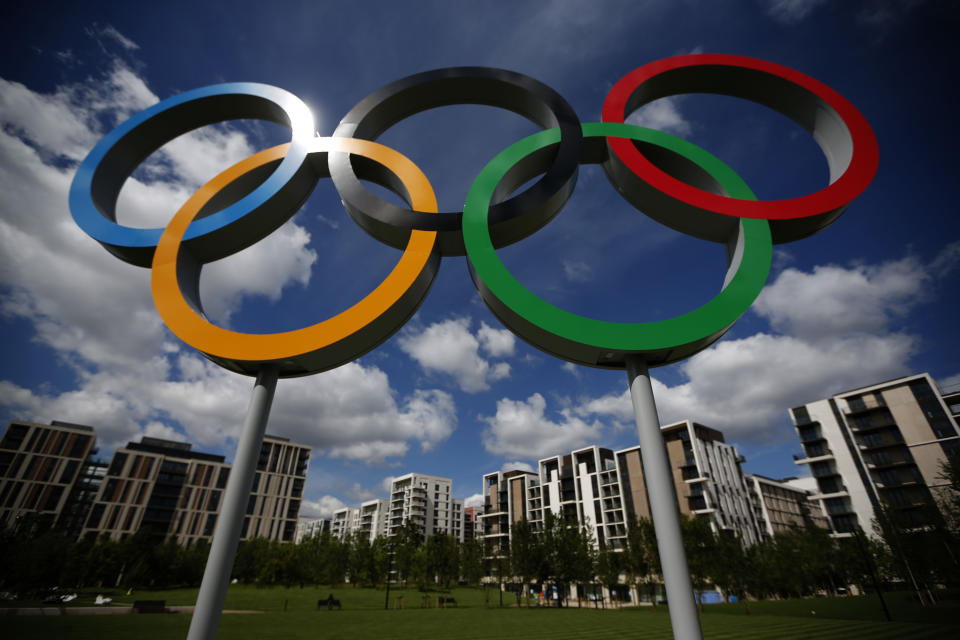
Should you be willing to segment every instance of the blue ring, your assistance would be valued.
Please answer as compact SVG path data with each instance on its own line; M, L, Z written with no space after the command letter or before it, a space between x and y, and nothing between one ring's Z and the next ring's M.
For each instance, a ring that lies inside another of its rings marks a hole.
M144 158L156 149L183 133L213 122L246 117L270 119L289 126L292 134L290 151L267 179L250 193L224 209L195 221L186 232L184 242L203 237L226 228L260 207L285 187L303 167L308 155L307 141L315 135L313 116L305 103L288 91L267 84L242 82L217 84L188 91L160 102L136 114L107 134L90 152L79 166L70 188L69 205L73 218L82 230L124 261L147 267L164 228L133 228L116 223L113 208L120 188L135 166L119 178L114 174L111 179L116 180L115 191L111 189L103 194L112 201L106 213L94 202L93 191L97 179L108 179L98 173L104 160L115 154L122 163L121 154L131 153ZM230 117L204 117L198 112L207 108L200 101L238 95L259 98L271 104L251 108L251 114L235 111ZM129 135L146 133L153 136L151 143L131 141ZM197 114L204 120L198 123Z

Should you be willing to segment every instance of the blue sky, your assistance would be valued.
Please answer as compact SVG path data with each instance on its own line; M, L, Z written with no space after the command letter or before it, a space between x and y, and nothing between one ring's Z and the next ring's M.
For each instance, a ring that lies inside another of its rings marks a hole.
M0 44L0 325L3 337L0 418L73 421L97 427L102 454L144 434L192 441L196 448L232 456L252 382L206 361L164 329L150 299L148 271L119 262L75 227L67 208L67 190L75 168L100 137L135 112L181 91L227 81L259 81L287 89L308 103L324 136L359 99L388 83L419 71L458 65L497 66L530 75L564 95L584 122L598 121L606 92L627 72L654 59L694 52L744 54L792 67L837 89L866 115L880 143L880 166L872 185L834 225L811 238L775 247L774 269L762 296L719 343L684 363L653 370L661 421L692 419L722 430L747 458L746 470L776 477L802 474L789 455L799 450L786 409L849 388L924 370L945 386L960 383L956 302L960 284L960 224L956 208L953 35L959 18L946 2L750 0L735 2L572 2L142 3L3 8ZM567 365L513 338L479 300L462 258L446 258L424 304L402 331L356 362L317 376L280 381L268 431L314 446L303 516L384 495L390 477L411 471L451 476L459 498L477 495L484 472L535 465L538 458L590 444L619 448L637 442L623 373ZM568 310L608 320L637 321L667 318L704 303L723 285L723 249L655 224L620 198L597 166L584 166L569 204L545 229L499 253L506 264L533 292ZM327 180L294 218L261 243L204 269L200 296L214 321L241 331L276 331L305 326L346 308L376 285L395 263L398 253L364 234L345 213ZM762 199L792 198L826 185L827 164L812 139L791 121L760 106L725 96L689 95L655 101L631 120L690 139L730 164ZM453 106L418 114L392 127L379 140L412 158L431 180L443 209L459 209L474 177L492 156L536 128L518 115L478 106ZM284 140L283 128L247 121L202 129L168 144L148 159L120 193L119 220L131 226L162 226L197 186L256 150Z

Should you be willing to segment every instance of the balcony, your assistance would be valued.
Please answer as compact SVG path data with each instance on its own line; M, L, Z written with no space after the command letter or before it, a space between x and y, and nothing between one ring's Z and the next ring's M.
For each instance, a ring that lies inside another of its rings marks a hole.
M834 498L848 497L849 493L845 487L841 487L835 491L811 494L808 498L811 500L824 500Z
M807 457L806 454L793 454L794 463L798 465L808 464L835 459L831 450L827 450L827 453L812 457Z
M863 415L878 411L888 409L885 404L874 403L870 404L863 404L856 406L849 406L843 409L842 413L846 416L852 416Z
M857 446L860 451L871 451L900 446L904 446L907 444L901 439L884 439L878 442L858 442Z
M866 463L867 469L876 470L892 468L905 466L909 466L914 464L912 460L896 459L897 460L892 460L880 462L871 461Z

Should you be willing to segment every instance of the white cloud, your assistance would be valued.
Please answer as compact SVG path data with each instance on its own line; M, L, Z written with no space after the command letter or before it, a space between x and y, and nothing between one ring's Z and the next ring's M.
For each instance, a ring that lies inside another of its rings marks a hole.
M692 131L692 124L682 116L678 108L678 99L674 97L665 97L653 101L639 108L627 117L626 123L662 131L680 136L689 135Z
M766 13L776 21L786 25L790 25L797 24L805 18L815 9L819 6L825 3L825 0L761 0L761 4L764 5Z
M143 430L143 435L145 436L180 442L187 442L185 435L181 432L170 426L158 421L152 421L147 423Z
M515 349L515 337L513 333L506 329L495 329L489 326L485 322L481 322L481 327L477 333L477 337L483 350L492 357L498 357L513 356Z
M464 499L464 508L473 507L482 507L484 503L484 499L482 494L476 493Z
M860 9L856 17L858 23L878 30L885 31L903 22L908 14L927 0L872 0Z
M492 367L490 362L480 356L479 351L482 343L485 352L493 356L507 355L513 352L515 339L504 330L495 330L482 323L477 337L470 332L470 318L457 318L432 324L422 330L406 329L401 333L398 342L399 347L428 371L440 372L454 377L461 390L470 394L489 389L491 383L509 376L511 366L505 362L495 363Z
M689 418L722 429L730 438L763 442L784 437L788 432L774 428L785 423L787 409L846 389L910 373L909 360L917 344L916 336L891 330L891 323L925 301L935 279L932 269L910 257L877 265L821 266L808 273L788 268L762 294L753 309L783 334L759 333L746 338L725 340L678 365L688 382L670 387L656 380L652 381L662 424ZM629 393L620 391L584 401L573 410L579 416L608 416L625 422L634 418ZM933 262L939 265L952 265L953 245L949 245Z
M233 374L194 355L180 355L176 367L181 379L173 380L164 357L157 357L137 371L87 373L78 389L60 394L46 394L32 391L8 382L0 382L0 403L43 422L69 415L73 421L97 427L99 442L108 447L120 445L143 433L140 424L170 419L182 425L187 439L201 446L221 446L239 437L252 385L251 378ZM309 445L330 456L380 463L386 458L404 455L413 441L426 451L450 436L458 421L452 397L441 391L416 391L399 407L385 373L379 369L351 363L321 375L279 381L267 431Z
M335 512L348 506L339 499L333 496L325 495L316 500L302 500L300 508L300 517L323 519L331 519Z
M512 470L531 471L535 471L534 467L530 464L526 462L522 461L514 461L512 462L507 462L503 464L500 470L503 472L514 471Z
M50 94L36 93L24 86L0 79L0 213L0 282L11 290L2 302L2 312L34 322L37 340L49 345L75 365L134 368L164 350L168 338L152 305L148 271L121 263L82 232L71 219L65 203L75 164L102 135L100 121L118 122L158 100L140 77L118 62L104 78L93 78L81 84L60 87ZM290 223L259 245L233 258L233 267L225 272L214 266L206 278L217 287L217 295L209 295L209 308L225 319L246 295L278 291L290 283L305 283L315 256L307 246L308 234ZM163 215L162 224L188 195L190 189L250 150L248 146L236 143L237 134L205 133L187 144L162 150L172 171L164 180L147 184L131 179L127 207L148 212L145 217ZM224 166L199 166L189 158L210 156Z
M568 259L564 259L562 263L565 277L571 282L587 282L591 280L593 276L593 271L589 264L583 261Z
M754 311L768 319L774 329L783 333L811 341L854 333L873 334L884 332L892 319L902 316L928 293L931 276L915 258L909 257L877 265L861 265L849 267L835 265L817 266L811 274L791 268L783 271L773 284L764 289L753 307Z
M101 27L95 23L93 27L86 30L88 34L94 37L101 36L108 38L118 43L125 49L129 51L136 50L140 48L136 43L121 33L114 27L108 24Z
M252 380L225 371L195 355L184 355L156 314L150 294L149 271L120 262L82 232L71 219L65 203L74 167L105 131L158 99L136 73L117 61L106 76L59 88L46 95L0 78L0 284L10 289L0 304L1 312L33 323L36 340L50 346L77 377L77 387L64 393L24 388L9 380L0 382L0 403L30 419L46 421L65 417L97 428L100 445L110 448L146 434L191 441L201 447L222 446L236 439L249 398ZM427 450L450 435L457 422L453 399L444 392L419 390L404 398L397 398L384 371L354 363L324 375L280 382L268 430L315 447L321 454L377 462L406 453L412 442ZM124 224L163 225L195 187L253 150L241 134L224 128L206 128L175 140L149 158L136 179L130 179L120 195L119 215ZM285 286L307 284L316 255L309 247L309 233L289 222L259 244L205 269L201 284L204 304L213 317L224 323L247 295L266 295L275 300Z
M570 451L589 443L602 441L603 425L596 421L589 423L574 415L570 409L564 409L558 412L558 420L552 420L546 414L546 400L538 393L534 393L525 401L516 401L505 398L498 401L496 415L491 417L480 417L488 425L482 436L485 448L492 454L515 458L539 458L562 451Z
M396 478L396 476L385 476L381 482L380 486L385 494L389 494L392 488L393 482Z

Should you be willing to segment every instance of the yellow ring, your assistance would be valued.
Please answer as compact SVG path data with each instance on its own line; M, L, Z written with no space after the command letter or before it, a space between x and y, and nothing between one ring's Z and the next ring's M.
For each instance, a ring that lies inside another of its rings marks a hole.
M412 230L409 241L398 263L382 283L364 298L343 312L311 326L296 330L271 334L251 334L231 331L212 324L188 303L181 290L177 272L183 237L190 224L207 203L226 186L253 170L284 157L290 144L283 144L260 152L227 169L202 187L183 205L163 231L153 258L151 284L154 302L162 319L174 334L218 363L236 371L254 375L264 362L280 363L281 376L306 375L335 367L370 350L402 326L428 291L439 262L439 256L435 251L437 232ZM406 189L413 209L437 213L436 197L428 179L413 162L398 152L375 142L348 138L317 137L311 140L309 153L346 152L370 158L393 172ZM366 332L364 337L353 340L359 332ZM369 335L371 329L380 334Z

